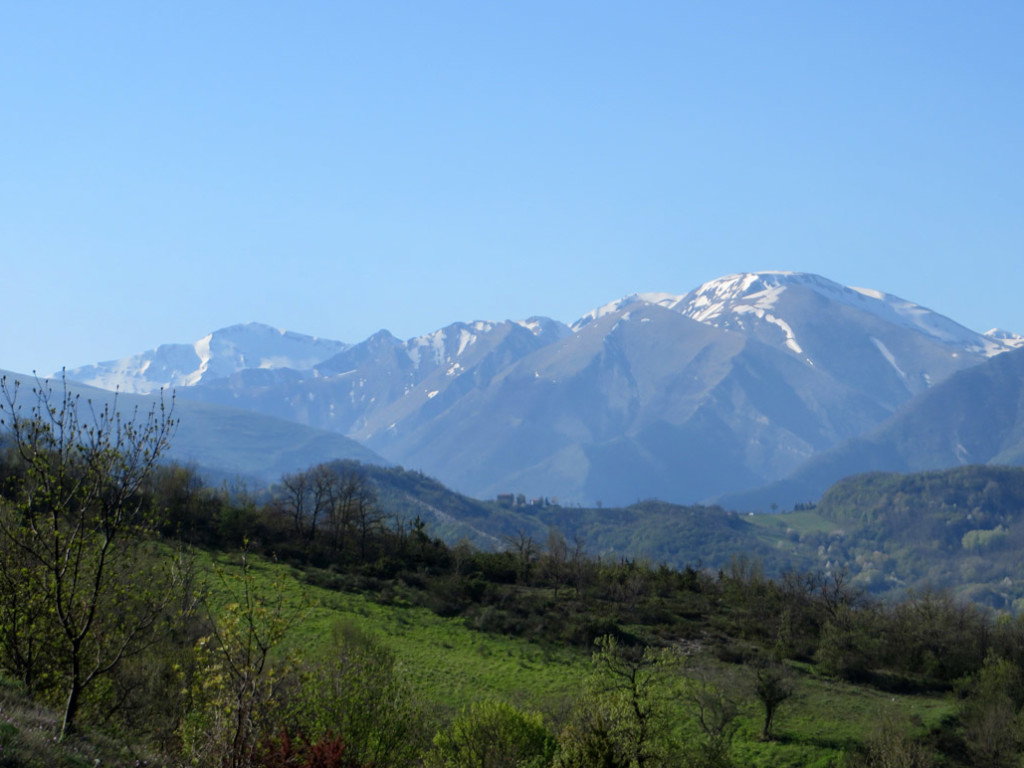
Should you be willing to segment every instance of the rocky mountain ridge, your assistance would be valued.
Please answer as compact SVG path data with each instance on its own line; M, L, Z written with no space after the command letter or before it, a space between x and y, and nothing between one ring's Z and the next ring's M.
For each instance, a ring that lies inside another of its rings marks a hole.
M686 503L779 481L824 450L875 428L908 402L954 374L1019 346L1024 339L1009 333L978 334L927 308L876 290L847 288L815 274L760 272L722 277L684 294L638 294L601 306L570 325L539 316L523 321L458 323L403 342L384 330L355 345L253 326L238 326L211 334L205 346L167 345L149 353L68 372L71 379L132 392L159 385L177 387L178 397L246 409L345 434L396 463L425 471L458 490L483 498L507 490L577 502L626 503L653 496ZM177 354L198 365L176 364Z

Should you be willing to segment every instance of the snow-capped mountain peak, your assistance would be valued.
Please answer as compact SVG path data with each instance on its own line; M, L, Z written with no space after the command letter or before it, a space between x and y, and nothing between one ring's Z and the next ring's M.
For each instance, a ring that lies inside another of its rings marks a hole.
M406 344L407 352L416 369L428 362L433 366L449 363L460 356L482 336L494 330L496 324L485 321L476 321L472 323L456 323L428 334L410 339Z
M1019 336L997 332L979 334L919 304L876 290L846 286L815 274L786 271L764 271L727 275L708 282L682 296L666 293L636 293L599 307L578 320L571 328L575 333L610 313L619 313L638 303L655 304L712 327L736 332L797 357L805 366L820 367L843 379L873 375L889 370L897 376L894 386L912 393L922 391L967 361L990 357L1024 344ZM847 370L845 361L852 346L862 350L861 367Z
M683 296L660 292L643 292L632 294L597 308L584 315L569 326L571 330L575 332L606 315L619 311L632 304L640 302L654 304L670 309L674 309Z
M797 273L780 272L733 274L705 283L680 299L675 308L683 314L697 321L717 325L715 321L738 304L766 311L772 308L789 281L782 278L792 278Z
M701 322L717 325L716 320L735 311L738 306L747 307L767 312L773 309L787 290L798 288L808 289L830 300L865 309L865 298L872 298L884 303L891 301L917 307L896 297L865 289L851 288L815 274L786 271L761 271L763 272L731 274L705 283L684 296L676 308L681 313Z
M1024 346L1024 336L1007 331L1000 328L993 328L983 333L984 336L997 342L1008 346L1012 348L1016 348Z
M528 330L535 336L539 338L549 337L554 341L572 334L568 326L560 322L544 316L532 316L524 320L512 321L516 324Z
M534 316L522 321L491 322L479 320L469 323L456 323L428 334L408 340L404 346L414 368L420 369L425 366L448 365L455 363L474 350L482 338L489 337L495 338L512 330L524 329L542 343L550 343L572 333L564 324L546 317Z
M282 330L260 323L253 322L230 326L213 332L191 344L166 344L144 353L70 370L66 374L72 380L110 390L116 389L128 393L146 394L164 387L190 387L204 380L227 377L240 370L259 368L277 368L308 369L351 346L342 342Z
M985 356L998 354L1015 346L1009 339L979 334L923 306L890 294L867 288L848 287L815 274L781 271L767 271L729 275L704 284L685 296L674 308L695 320L726 328L745 325L743 317L752 315L759 319L779 326L784 332L786 346L799 354L800 343L780 318L779 304L787 292L796 289L808 289L829 301L848 306L897 326L928 336L941 343L954 347L961 347Z

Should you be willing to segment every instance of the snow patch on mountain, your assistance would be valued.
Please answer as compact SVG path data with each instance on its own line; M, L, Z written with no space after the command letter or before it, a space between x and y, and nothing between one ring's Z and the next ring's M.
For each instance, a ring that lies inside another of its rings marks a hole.
M464 329L460 331L458 349L456 355L461 356L469 346L476 341L477 337Z
M969 350L990 357L1008 350L1011 346L968 329L952 320L925 307L889 294L875 290L851 286L850 291L867 299L867 303L857 303L856 299L846 301L845 303L870 311L882 318L915 330L949 345L965 347ZM850 298L844 294L841 299Z
M419 369L424 362L429 358L434 365L440 365L444 360L445 331L443 329L409 340L406 344L406 351L415 368Z
M1018 348L1024 345L1024 336L1017 334L998 328L994 328L985 332L983 335L988 338L997 342L1013 348Z
M900 367L897 362L895 357L882 341L872 336L870 339L875 346L900 377L909 390L911 390L910 382L905 372Z
M428 360L435 366L446 364L462 356L471 346L475 344L480 336L492 332L497 324L485 321L476 321L470 324L457 323L429 334L411 339L405 344L406 352L413 364L414 368L418 369Z
M759 310L762 314L773 308L785 287L782 283L769 280L767 275L791 277L794 273L747 273L727 276L704 284L691 294L682 297L676 307L678 311L692 319L712 325L718 325L715 321L741 301L745 302L741 311Z
M210 361L213 355L211 349L213 334L209 334L193 344L198 360L199 358L199 365L197 369L184 377L183 386L191 386L195 384L199 381L209 368Z
M743 305L736 307L734 311L739 315L749 313L762 320L781 329L785 338L784 345L795 353L802 355L804 351L797 341L794 333L790 325L785 321L771 313L766 311L766 306L772 306L768 301L774 301L774 298L770 298L760 305L749 306Z

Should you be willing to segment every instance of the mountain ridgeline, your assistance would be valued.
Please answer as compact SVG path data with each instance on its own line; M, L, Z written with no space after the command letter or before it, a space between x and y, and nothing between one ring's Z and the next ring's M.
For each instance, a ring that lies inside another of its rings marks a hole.
M879 441L887 429L911 429L916 411L941 392L949 393L942 430L989 396L978 397L958 371L993 380L1023 354L1012 352L1024 339L1005 332L976 333L929 309L875 290L847 288L814 274L766 272L726 276L684 294L636 294L600 307L569 325L540 316L521 321L459 323L405 342L384 331L353 345L249 324L219 330L192 345L166 345L132 357L69 371L72 380L142 394L173 386L179 400L241 409L348 437L392 463L418 469L463 493L486 499L507 492L557 499L562 505L621 505L652 497L683 503L720 498L735 500L737 509L754 509L812 499L845 473L875 469L925 469L992 461L1019 462L1024 455L1024 432L1013 414L999 414L1000 438L993 450L933 430L945 449L891 467L886 463L893 455L855 441ZM1019 405L1021 376L1011 370L1003 388L1016 388ZM770 485L775 496L740 496Z

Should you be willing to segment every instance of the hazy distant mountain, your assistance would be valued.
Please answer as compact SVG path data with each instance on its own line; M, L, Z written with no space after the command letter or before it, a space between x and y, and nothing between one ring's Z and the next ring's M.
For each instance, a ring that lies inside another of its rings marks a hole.
M210 379L181 392L186 397L247 408L343 433L363 442L400 424L408 428L477 388L486 385L494 376L525 355L571 333L565 325L545 318L532 318L526 322L456 323L430 334L402 342L384 330L304 371L287 368L241 370L219 379Z
M788 475L813 456L880 424L904 403L957 372L1018 346L1022 338L1001 332L978 334L926 308L878 291L848 288L812 274L766 272L722 277L685 294L637 294L598 308L570 326L543 317L522 321L460 323L404 342L384 330L353 346L250 325L223 330L194 345L171 345L137 357L69 372L69 377L138 392L163 384L177 386L180 398L232 405L348 435L399 464L423 470L459 490L482 497L509 490L575 502L629 503L652 495L684 503L762 485Z
M179 423L165 458L195 466L209 478L265 483L277 481L282 474L303 469L315 464L340 459L350 459L373 464L388 464L387 460L365 447L342 435L249 411L165 396L163 400ZM159 400L159 395L116 394L116 409L129 419L135 413L146 415ZM72 382L70 391L100 408L109 403L114 408L115 394L106 390ZM36 376L0 371L10 382L19 381L24 387L19 402L23 408L31 408L35 401L27 393L36 383ZM60 381L50 380L49 384L56 391L61 386Z
M338 433L315 428L262 414L214 404L182 400L178 402L175 413L181 420L168 454L168 458L196 466L207 477L219 477L230 480L237 478L262 484L277 482L283 474L302 470L320 463L341 459L350 459L370 464L388 465L388 460L357 442Z
M212 333L192 344L164 344L150 351L121 359L78 368L68 374L71 379L105 389L144 394L157 391L162 387L172 388L193 386L201 382L224 377L241 370L286 368L307 369L348 347L344 343L275 329L258 322L232 326Z
M871 471L912 472L979 464L1024 465L1024 347L960 372L909 402L895 415L870 432L842 443L811 459L789 477L765 488L722 497L722 503L738 509L767 509L772 502L786 508L797 502L815 500L831 485L845 477Z

